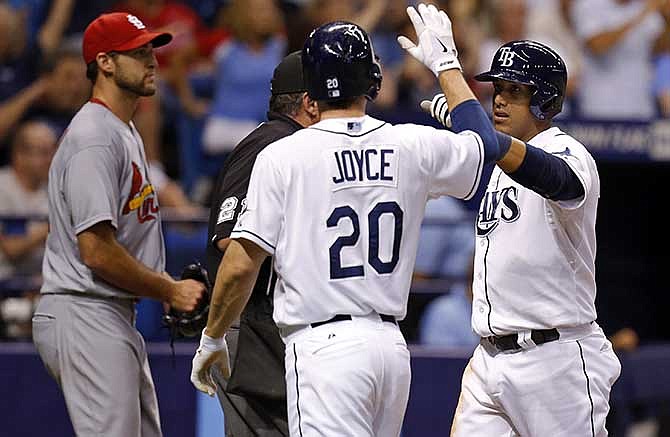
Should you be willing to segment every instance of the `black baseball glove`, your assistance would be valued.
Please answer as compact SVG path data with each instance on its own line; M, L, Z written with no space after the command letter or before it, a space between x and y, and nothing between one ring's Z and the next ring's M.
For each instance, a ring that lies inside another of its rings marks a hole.
M193 337L199 336L204 328L206 327L212 291L212 287L207 270L200 263L196 263L185 266L180 277L181 280L190 279L202 282L205 286L205 292L199 301L195 309L188 312L179 311L172 307L170 308L168 313L163 316L163 324L169 328L172 341L176 338Z

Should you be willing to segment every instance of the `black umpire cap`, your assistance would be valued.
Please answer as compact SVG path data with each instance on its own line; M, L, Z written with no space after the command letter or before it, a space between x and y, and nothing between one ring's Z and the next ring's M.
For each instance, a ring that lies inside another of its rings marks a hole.
M303 78L301 55L301 51L299 50L288 54L275 69L273 75L271 82L271 91L272 95L306 92L307 90Z

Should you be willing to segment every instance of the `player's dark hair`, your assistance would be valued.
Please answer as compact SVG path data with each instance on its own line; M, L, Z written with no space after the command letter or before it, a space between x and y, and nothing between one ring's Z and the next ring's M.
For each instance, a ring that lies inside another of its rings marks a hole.
M86 76L94 85L96 82L98 71L97 59L87 64L86 72Z
M353 97L344 98L330 101L318 101L318 107L321 112L329 110L336 110L347 109L353 105L362 96L355 96Z
M292 93L273 95L270 97L269 106L269 111L291 116L298 114L302 105L304 92L300 92L298 93Z

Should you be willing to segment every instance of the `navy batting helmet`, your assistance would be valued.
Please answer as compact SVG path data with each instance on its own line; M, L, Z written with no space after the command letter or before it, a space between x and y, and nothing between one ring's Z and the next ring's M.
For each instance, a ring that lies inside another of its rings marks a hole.
M537 119L544 120L552 117L561 112L567 81L567 70L564 62L558 54L548 46L534 41L523 40L506 43L499 48L493 58L490 70L475 76L476 80L484 82L499 79L531 86L535 89L530 102L530 111Z
M304 45L302 52L303 75L307 86L308 95L315 100L329 101L365 95L370 101L376 97L381 86L382 76L380 66L376 59L371 41L366 32L358 25L342 21L335 21L318 27L311 32Z

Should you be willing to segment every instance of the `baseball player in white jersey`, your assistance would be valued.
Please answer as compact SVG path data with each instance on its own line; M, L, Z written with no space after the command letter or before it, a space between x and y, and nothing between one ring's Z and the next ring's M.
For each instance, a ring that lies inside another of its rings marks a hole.
M164 301L183 311L192 311L204 291L202 283L192 280L174 281L164 272L165 252L156 193L149 179L143 143L131 119L139 97L155 94L156 60L152 49L170 42L170 34L149 32L137 17L124 13L101 15L86 28L83 41L83 55L93 87L92 99L75 115L62 139L51 165L48 184L49 218L50 227L43 264L44 281L41 298L33 318L33 338L41 359L62 390L75 433L79 436L161 436L157 401L143 339L135 328L135 303L139 297L150 297Z
M237 221L218 274L208 323L194 358L191 379L198 390L214 394L210 370L216 365L225 373L229 367L224 333L243 308L263 259L272 254L278 279L274 291L274 316L286 344L287 403L291 436L399 436L409 394L410 374L409 351L396 323L405 313L421 222L427 199L445 194L466 199L476 192L484 164L500 158L501 151L491 123L463 79L447 15L431 6L419 5L419 13L412 7L407 10L413 21L427 24L418 31L418 47L404 36L399 41L432 69L449 99L456 105L451 116L466 128L459 134L417 125L391 125L365 115L366 100L374 98L381 84L381 72L366 32L352 23L332 22L315 29L304 44L302 60L309 96L318 102L322 121L272 144L259 154L251 176L246 210Z
M484 436L607 436L605 425L610 391L620 372L620 364L609 342L596 322L595 297L596 216L600 185L596 163L581 143L551 124L552 118L561 111L568 76L563 61L551 48L533 41L513 41L501 46L495 55L490 70L477 76L477 80L494 82L493 116L500 143L512 141L510 152L518 156L514 162L499 163L494 169L477 217L472 323L473 329L482 339L464 373L460 400L452 428L452 437ZM447 125L447 106L444 96L436 96L431 106L433 114Z

